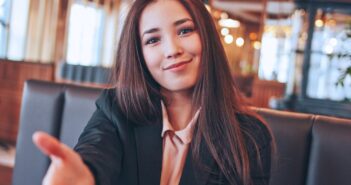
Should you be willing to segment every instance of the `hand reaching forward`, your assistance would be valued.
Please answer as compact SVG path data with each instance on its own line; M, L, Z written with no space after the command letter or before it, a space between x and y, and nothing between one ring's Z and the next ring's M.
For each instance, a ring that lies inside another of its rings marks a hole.
M43 132L37 132L33 134L33 141L38 148L45 154L51 158L51 163L49 168L43 180L43 185L93 185L95 184L93 175L87 166L83 162L81 158L77 153L67 146L61 143L55 138Z

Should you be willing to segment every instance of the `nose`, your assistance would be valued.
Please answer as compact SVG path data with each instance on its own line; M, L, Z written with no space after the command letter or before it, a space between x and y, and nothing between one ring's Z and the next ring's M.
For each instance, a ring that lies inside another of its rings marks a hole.
M182 55L183 51L183 49L180 44L178 38L170 37L166 39L164 45L164 50L165 56L167 59L176 58L181 55Z

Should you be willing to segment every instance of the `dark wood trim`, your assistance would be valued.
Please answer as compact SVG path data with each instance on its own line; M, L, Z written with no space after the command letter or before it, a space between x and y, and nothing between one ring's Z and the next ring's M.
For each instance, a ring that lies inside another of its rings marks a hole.
M1 165L0 166L0 185L10 185L12 184L12 180L13 168Z
M303 99L306 98L306 94L308 79L308 74L310 66L310 57L312 42L313 38L314 24L315 21L314 21L316 14L316 8L312 6L309 6L308 11L309 15L308 22L308 37L306 42L305 51L303 66L302 74L301 91L299 94L299 99Z

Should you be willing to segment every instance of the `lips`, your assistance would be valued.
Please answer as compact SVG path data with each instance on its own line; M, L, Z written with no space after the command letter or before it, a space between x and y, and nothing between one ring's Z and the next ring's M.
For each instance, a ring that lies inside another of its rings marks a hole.
M164 70L168 70L176 68L184 65L191 62L192 60L191 58L190 60L179 62L169 65L164 68Z

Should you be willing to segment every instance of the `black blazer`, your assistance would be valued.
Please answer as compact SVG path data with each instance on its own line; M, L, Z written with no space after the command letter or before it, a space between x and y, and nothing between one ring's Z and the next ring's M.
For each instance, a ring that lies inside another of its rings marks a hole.
M161 136L162 126L161 122L153 125L148 125L142 126L130 123L126 120L119 110L115 101L115 95L114 90L105 90L96 102L97 109L94 113L80 137L75 149L81 156L83 160L91 170L98 185L115 185L119 184L132 185L160 185L162 159L162 138ZM228 184L218 168L204 143L202 149L201 158L203 163L211 168L212 172L205 171L194 166L191 155L191 149L189 150L181 178L180 185L187 185L224 184ZM267 129L259 120L254 120L250 126L254 136L260 147L260 156L263 162L262 168L257 166L256 155L250 151L250 145L247 141L252 168L251 175L256 185L261 185L268 184L270 173L270 161L271 139Z

